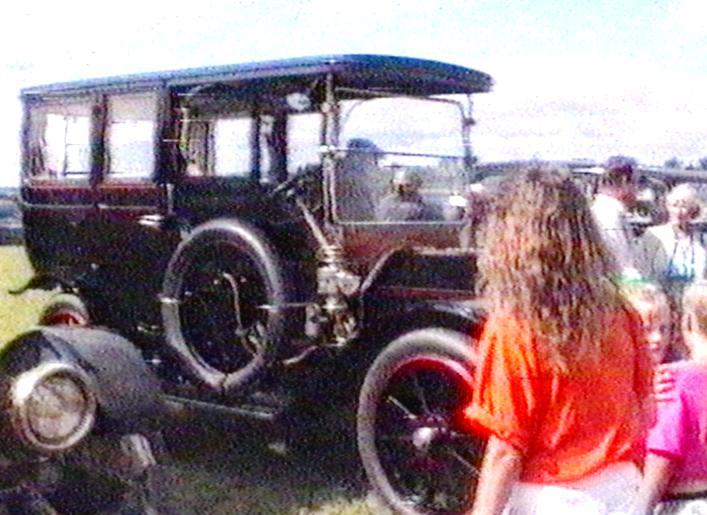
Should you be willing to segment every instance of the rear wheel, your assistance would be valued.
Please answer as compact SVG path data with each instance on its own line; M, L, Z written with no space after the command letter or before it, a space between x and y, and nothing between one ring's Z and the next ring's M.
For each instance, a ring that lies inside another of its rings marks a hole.
M49 303L43 310L39 318L39 325L52 326L58 325L75 326L88 326L90 323L90 317L88 309L85 304L78 296L72 294L62 293L52 297Z
M457 332L438 329L423 329L406 334L391 343L376 359L366 375L360 395L357 419L359 453L369 480L377 496L397 513L414 514L439 514L462 513L470 508L483 454L484 440L463 428L462 411L471 400L473 367L477 358L469 338Z

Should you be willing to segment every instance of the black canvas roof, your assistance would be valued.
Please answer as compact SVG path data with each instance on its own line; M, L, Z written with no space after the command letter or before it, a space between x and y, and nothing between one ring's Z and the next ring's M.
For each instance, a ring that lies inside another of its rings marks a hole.
M492 85L492 78L485 73L464 67L435 61L405 57L378 55L332 55L247 63L125 75L112 77L51 84L23 89L22 95L27 96L87 90L175 86L187 86L205 83L276 79L286 80L296 80L332 72L336 74L338 86L367 89L377 89L400 93L430 94L476 93L488 91Z

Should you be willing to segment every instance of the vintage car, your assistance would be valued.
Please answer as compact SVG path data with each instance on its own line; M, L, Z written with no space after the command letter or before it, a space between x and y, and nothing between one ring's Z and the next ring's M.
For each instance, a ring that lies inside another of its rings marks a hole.
M484 314L476 292L474 249L461 235L474 230L455 202L477 178L470 138L472 95L489 91L493 80L482 72L446 63L392 56L338 55L142 74L33 87L21 91L24 113L21 203L27 251L36 274L25 287L61 290L42 316L42 324L101 327L130 339L159 380L169 405L260 420L274 426L293 427L292 418L319 410L341 414L354 405L360 457L370 482L386 504L401 512L448 513L464 511L470 502L484 441L465 430L458 414L470 397L475 353L473 343Z

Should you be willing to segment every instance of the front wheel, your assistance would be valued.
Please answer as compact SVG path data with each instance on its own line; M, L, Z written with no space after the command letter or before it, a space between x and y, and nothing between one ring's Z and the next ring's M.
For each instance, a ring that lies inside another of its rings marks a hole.
M473 368L476 361L476 354L469 337L454 331L439 329L423 329L408 333L392 342L376 359L367 373L360 394L357 418L357 437L360 456L369 481L378 497L398 514L445 514L462 513L470 509L483 454L485 440L466 431L462 419L462 410L471 401Z

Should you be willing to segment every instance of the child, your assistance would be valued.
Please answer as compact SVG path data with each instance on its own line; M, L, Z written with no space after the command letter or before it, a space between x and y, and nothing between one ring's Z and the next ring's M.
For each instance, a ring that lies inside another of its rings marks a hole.
M659 403L656 423L650 431L646 445L647 453L644 470L644 477L641 489L642 513L651 513L655 506L657 514L707 514L707 282L701 281L688 287L683 298L682 333L690 352L690 360L676 362L673 369L675 383L673 396Z
M657 284L641 281L631 283L624 286L623 290L628 300L641 317L647 340L651 357L655 366L663 362L669 353L669 347L671 339L671 311L668 297Z

